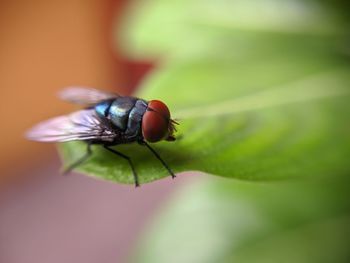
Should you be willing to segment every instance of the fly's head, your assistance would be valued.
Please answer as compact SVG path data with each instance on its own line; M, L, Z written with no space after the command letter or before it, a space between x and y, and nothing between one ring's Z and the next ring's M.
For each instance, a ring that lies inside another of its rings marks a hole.
M176 121L171 119L169 110L167 106L162 102L158 100L151 100L148 104L147 109L143 116L142 123L142 134L146 141L151 142L157 142L163 140L172 141L176 140L174 134L176 131L175 125L179 125Z

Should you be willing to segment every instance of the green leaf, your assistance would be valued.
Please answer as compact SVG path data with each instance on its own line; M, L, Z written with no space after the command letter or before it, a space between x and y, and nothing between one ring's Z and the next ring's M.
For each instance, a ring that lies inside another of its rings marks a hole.
M140 58L159 57L163 59L141 85L138 96L147 99L161 99L170 106L172 117L180 121L177 141L156 143L154 147L175 172L194 170L226 177L250 180L272 180L296 177L345 174L349 172L348 157L350 153L349 97L350 66L346 41L346 24L337 15L323 8L314 1L305 3L300 1L263 1L264 5L256 1L232 1L232 5L225 1L207 1L203 4L196 1L147 1L148 6L136 9L134 19L128 25L128 33L124 40L130 55ZM127 162L95 145L93 158L77 170L104 179L125 183L133 183L130 167ZM138 145L126 145L115 147L133 159L142 184L168 176L167 170L143 147ZM83 155L86 145L73 143L62 147L63 159L67 164ZM231 15L231 10L236 14L248 14L237 17Z
M350 254L348 249L350 229L349 177L343 176L336 179L331 177L312 180L303 180L299 182L280 182L272 184L250 183L235 180L217 179L197 181L187 184L185 188L177 192L171 201L166 203L164 209L152 223L145 228L145 232L137 247L137 254L133 253L132 262L154 263L163 262L205 263L218 262L264 263L271 262L301 263L326 262L348 262Z

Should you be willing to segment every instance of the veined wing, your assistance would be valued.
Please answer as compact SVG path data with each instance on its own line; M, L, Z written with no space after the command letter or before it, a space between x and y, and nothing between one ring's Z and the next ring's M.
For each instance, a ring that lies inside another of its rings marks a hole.
M64 142L78 140L99 140L108 142L113 141L116 135L116 132L102 124L100 120L96 114L94 109L86 109L71 113L71 114L53 118L38 124L26 133L26 137L31 140L43 142Z
M104 100L111 99L119 97L120 96L116 94L111 92L103 91L87 87L81 87L76 86L72 87L68 87L64 89L58 94L61 99L74 103L84 105L93 105L99 102Z

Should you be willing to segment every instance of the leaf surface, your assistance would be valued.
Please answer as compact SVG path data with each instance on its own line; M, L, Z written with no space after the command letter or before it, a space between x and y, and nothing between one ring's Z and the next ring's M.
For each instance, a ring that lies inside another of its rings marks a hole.
M234 1L227 6L228 1L210 1L200 4L196 1L145 1L148 5L135 8L126 25L123 42L129 55L139 59L160 59L156 69L144 79L137 96L147 99L159 99L168 104L173 117L179 121L178 141L157 143L153 146L175 172L194 170L221 176L249 180L277 180L298 177L342 174L349 172L350 140L349 106L350 90L350 66L348 52L345 47L346 23L314 2L274 1ZM81 172L105 179L123 183L133 183L131 171L127 162L96 146L92 159L77 169ZM149 182L168 176L167 172L148 150L138 145L123 145L115 148L131 157L135 164L141 183ZM83 156L86 146L79 143L70 143L62 147L62 155L66 164ZM242 15L232 17L232 12ZM255 16L260 13L260 20Z

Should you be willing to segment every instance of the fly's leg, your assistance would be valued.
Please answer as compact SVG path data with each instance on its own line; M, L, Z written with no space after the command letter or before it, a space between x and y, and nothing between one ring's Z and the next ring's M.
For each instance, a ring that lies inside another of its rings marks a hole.
M146 146L155 156L163 165L167 170L169 172L173 179L176 177L172 170L170 168L160 156L147 142L143 141L142 144Z
M139 187L140 186L138 178L138 176L135 169L130 157L125 155L122 153L111 148L106 145L104 145L104 148L109 151L128 161L130 166L132 170L133 175L135 183L135 187Z
M70 165L64 170L63 174L65 175L69 173L78 166L80 165L88 159L92 153L91 147L91 143L88 143L87 146L87 151L83 157L82 157L78 160Z

